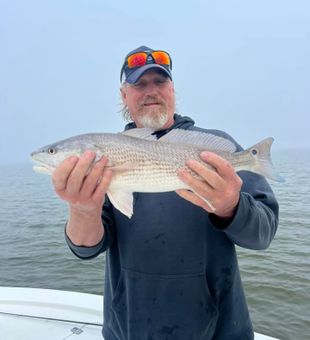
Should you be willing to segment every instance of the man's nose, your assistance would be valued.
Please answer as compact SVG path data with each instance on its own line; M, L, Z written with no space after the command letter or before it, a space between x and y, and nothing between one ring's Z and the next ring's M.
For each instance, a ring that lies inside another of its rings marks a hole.
M146 90L147 94L153 93L157 93L158 91L158 87L155 82L151 82L146 86Z

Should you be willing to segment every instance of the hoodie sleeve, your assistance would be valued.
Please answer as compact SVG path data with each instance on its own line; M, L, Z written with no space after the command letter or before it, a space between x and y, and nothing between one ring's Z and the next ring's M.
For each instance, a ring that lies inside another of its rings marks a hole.
M114 241L114 222L113 213L110 201L106 198L102 211L102 219L105 232L102 239L97 245L89 247L85 246L78 246L73 243L69 238L65 229L65 239L71 251L78 257L82 259L91 259L98 256L101 253L107 250Z
M275 235L277 229L278 223L279 206L270 186L267 181L263 176L247 171L239 171L238 174L241 178L243 183L241 190L239 203L235 214L232 220L222 220L211 213L209 216L210 221L215 228L225 233L232 242L239 246L246 248L259 250L268 248ZM244 149L228 134L219 130L211 130L199 129L227 139L236 144L236 151L241 151Z
M210 215L210 221L217 229L221 229L227 235L230 240L239 246L246 248L259 250L260 249L267 249L273 239L277 229L278 223L279 206L271 188L264 177L247 171L240 171L239 174L243 181L243 185L241 190L239 203L234 218L230 221L228 225L222 224L215 217Z

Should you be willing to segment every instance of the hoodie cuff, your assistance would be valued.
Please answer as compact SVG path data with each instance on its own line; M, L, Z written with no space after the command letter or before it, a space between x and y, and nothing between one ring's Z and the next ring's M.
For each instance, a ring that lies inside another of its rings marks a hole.
M93 246L78 246L73 243L68 236L66 232L66 225L65 228L65 239L71 251L78 257L82 259L90 259L96 257L100 253L105 241L105 236L103 236L103 237L99 243Z
M212 213L209 214L209 219L213 226L214 227L217 229L222 230L226 229L234 220L238 212L240 200L239 198L239 201L235 209L233 216L229 218L222 218ZM241 197L241 192L240 194L240 199Z

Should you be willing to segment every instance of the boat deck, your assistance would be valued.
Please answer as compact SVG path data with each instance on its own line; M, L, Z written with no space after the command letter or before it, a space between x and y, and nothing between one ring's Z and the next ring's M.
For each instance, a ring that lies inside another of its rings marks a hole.
M101 332L101 326L103 322L103 296L82 293L62 291L46 289L7 287L0 287L0 318L1 340L63 340L67 339L88 340L103 340ZM255 333L255 340L276 340L275 338L269 337L261 334Z

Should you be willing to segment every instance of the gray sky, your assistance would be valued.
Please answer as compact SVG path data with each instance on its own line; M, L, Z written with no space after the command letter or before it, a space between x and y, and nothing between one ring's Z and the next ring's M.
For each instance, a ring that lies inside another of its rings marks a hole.
M178 112L192 117L198 126L225 130L246 148L266 137L275 137L274 149L310 147L310 37L310 0L206 0L176 1L158 0L154 2L103 0L0 0L0 163L11 163L29 161L29 152L41 146L76 134L90 132L116 132L122 130L124 124L120 114L119 75L124 56L131 50L141 45L167 50L172 55L174 82L176 87Z

